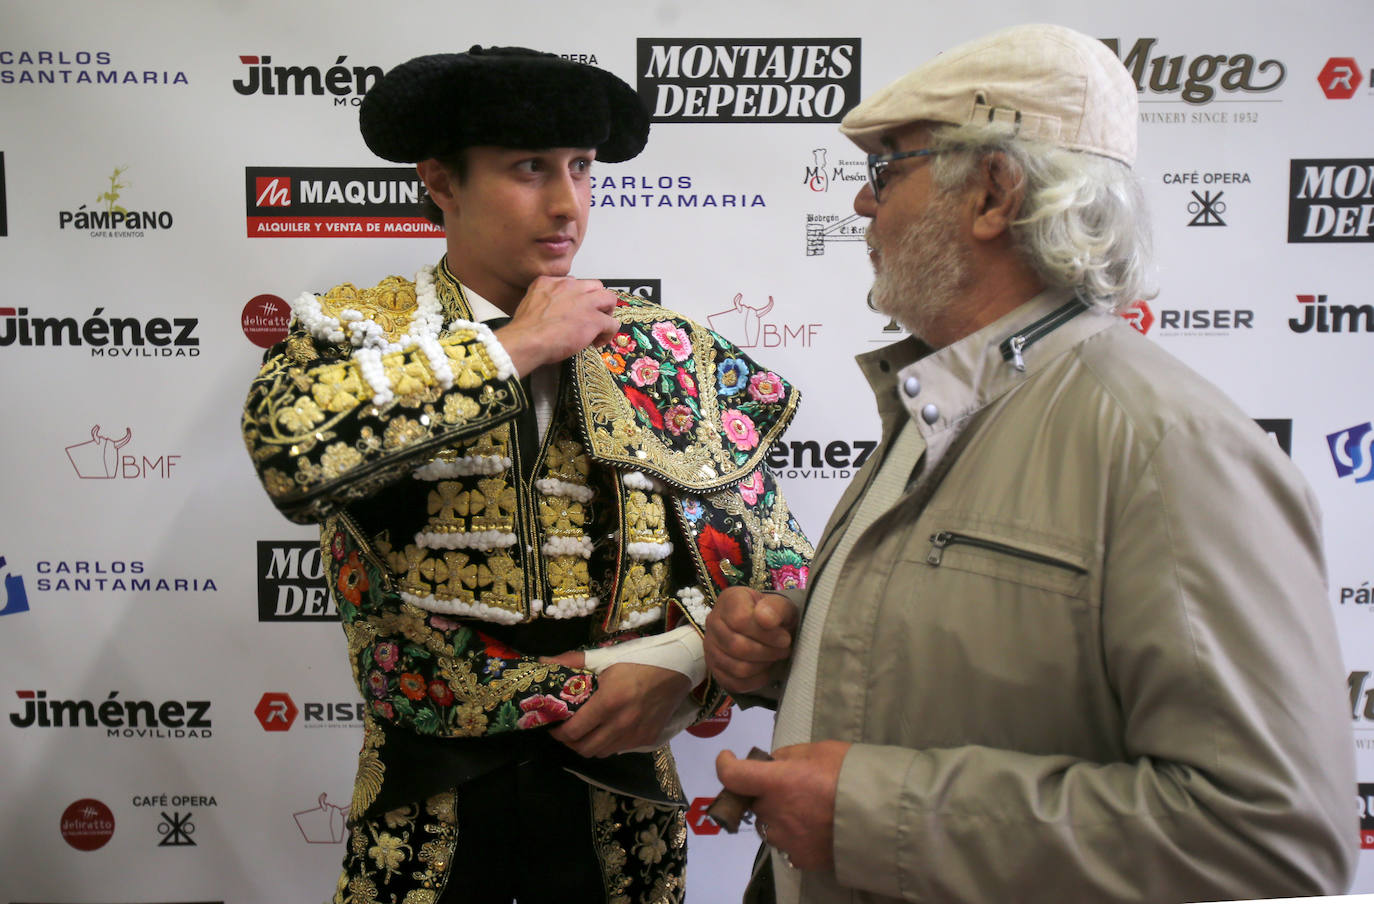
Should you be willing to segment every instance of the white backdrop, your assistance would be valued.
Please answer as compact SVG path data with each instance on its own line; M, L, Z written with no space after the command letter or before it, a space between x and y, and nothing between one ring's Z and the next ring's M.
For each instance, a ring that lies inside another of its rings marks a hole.
M1332 609L1341 631L1362 784L1351 802L1374 816L1374 604L1370 604L1374 414L1366 371L1374 320L1369 247L1374 199L1374 8L1365 0L1266 10L1246 2L987 0L968 14L939 3L608 1L596 4L422 2L301 4L5 0L0 6L0 382L6 389L0 615L6 718L0 724L6 814L0 840L0 902L289 902L326 900L335 880L360 724L339 629L321 592L311 530L281 520L258 487L238 434L239 407L285 297L349 280L361 285L438 260L443 242L408 229L385 204L410 178L370 156L356 132L356 102L376 72L420 54L512 43L583 57L638 83L660 109L697 106L689 121L656 123L647 151L631 163L598 168L597 206L578 274L658 292L659 300L728 334L806 393L777 470L812 538L879 429L871 408L846 402L865 390L851 356L901 336L864 306L870 275L850 203L864 176L861 158L813 108L853 102L945 47L1015 21L1056 20L1115 43L1142 85L1140 173L1155 215L1161 294L1137 314L1137 327L1221 386L1287 443L1325 508ZM688 887L695 902L737 900L756 841L714 834L694 815ZM713 795L715 751L767 742L768 716L737 713L723 733L675 742L690 798ZM802 66L795 80L768 70L689 76L703 51L756 44ZM793 100L790 122L731 113L761 110L783 94ZM1356 890L1374 891L1374 858L1364 855Z

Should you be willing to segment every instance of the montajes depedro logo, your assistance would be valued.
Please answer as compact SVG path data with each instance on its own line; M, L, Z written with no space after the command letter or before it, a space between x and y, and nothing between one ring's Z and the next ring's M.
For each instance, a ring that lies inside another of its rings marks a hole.
M837 122L860 101L860 38L639 38L637 44L637 89L656 122L745 122L750 123Z

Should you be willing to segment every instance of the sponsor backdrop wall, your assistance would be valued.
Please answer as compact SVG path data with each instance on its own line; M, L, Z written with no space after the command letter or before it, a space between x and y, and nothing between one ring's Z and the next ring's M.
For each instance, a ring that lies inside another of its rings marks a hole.
M443 240L414 215L415 174L371 157L356 133L357 103L382 72L411 56L487 43L530 45L601 65L636 85L657 119L647 152L627 164L597 167L591 235L578 272L659 300L722 331L806 393L799 417L771 461L812 537L879 435L853 356L902 335L865 305L870 273L851 199L866 177L861 156L836 132L835 121L860 98L941 49L995 27L1030 20L1060 21L1108 41L1140 85L1141 177L1154 213L1160 294L1130 310L1132 325L1222 386L1290 452L1325 509L1331 606L1341 632L1361 785L1352 789L1351 842L1374 850L1374 623L1368 538L1374 534L1374 411L1368 368L1374 301L1369 275L1374 238L1374 10L1366 0L1289 4L984 0L972 14L941 3L813 2L398 3L8 2L0 11L0 380L6 395L0 571L0 748L6 807L0 843L0 902L290 902L326 900L336 879L361 718L312 531L279 518L258 486L238 434L239 407L264 349L284 328L287 298L348 280L361 285L438 260ZM693 901L737 900L757 839L715 832L701 808L717 788L710 762L719 748L767 744L769 716L740 713L674 743L693 805L689 886ZM1362 861L1356 889L1374 892L1374 851Z

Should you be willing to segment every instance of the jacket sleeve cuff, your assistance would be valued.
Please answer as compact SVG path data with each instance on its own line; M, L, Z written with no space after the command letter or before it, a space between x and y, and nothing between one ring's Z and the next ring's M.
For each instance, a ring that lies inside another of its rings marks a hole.
M913 841L913 799L907 788L909 778L922 756L919 751L900 747L854 744L843 760L837 788L834 818L834 859L837 882L843 887L861 889L891 898L910 899L914 876L918 874L920 853Z

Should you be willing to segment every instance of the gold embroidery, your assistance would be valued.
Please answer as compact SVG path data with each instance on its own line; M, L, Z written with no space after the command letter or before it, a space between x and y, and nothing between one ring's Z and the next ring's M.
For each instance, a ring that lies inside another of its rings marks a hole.
M399 276L389 276L375 286L359 290L352 283L345 283L332 289L318 300L324 315L338 319L345 310L359 311L383 330L389 341L396 342L408 332L412 318L418 309L415 287L411 281Z

